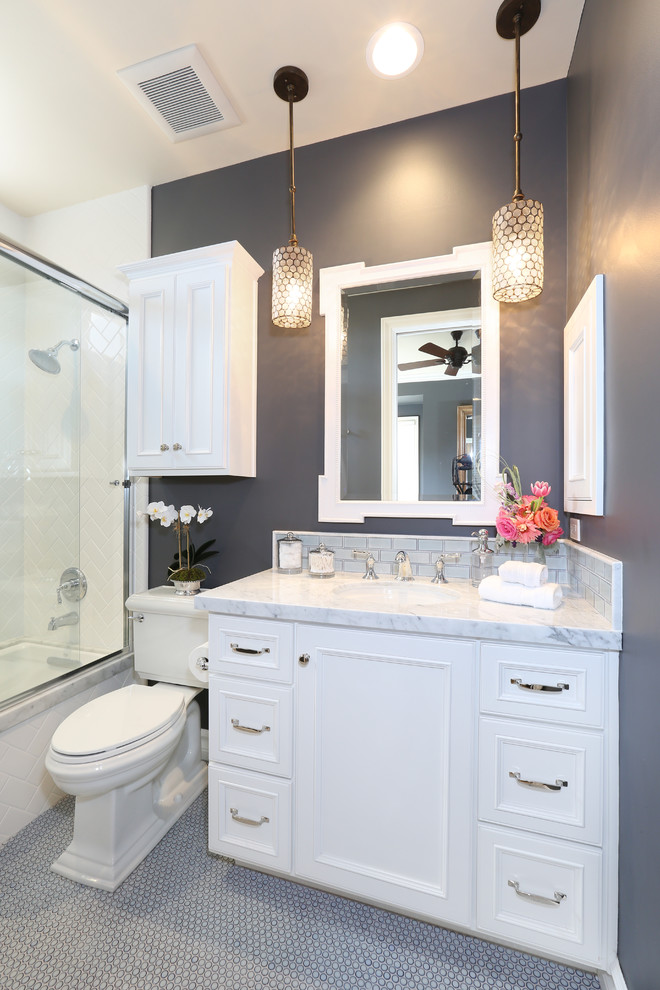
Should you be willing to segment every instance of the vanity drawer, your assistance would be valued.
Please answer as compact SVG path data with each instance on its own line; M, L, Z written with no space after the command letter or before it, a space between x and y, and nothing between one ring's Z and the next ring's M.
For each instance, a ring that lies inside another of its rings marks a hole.
M208 779L209 817L209 851L253 865L290 873L292 862L291 844L292 790L290 782L255 774L235 771L210 765Z
M602 859L599 851L564 842L539 839L481 825L478 836L478 861L477 927L482 933L512 941L519 945L592 964L601 963L599 947L601 926Z
M603 726L605 657L602 653L593 654L560 648L556 649L510 646L488 643L481 646L480 702L482 711L531 719L540 719L572 724L599 727Z
M273 684L264 684L211 674L209 681L209 760L286 777L291 777L293 758L293 709L292 688Z
M601 735L568 728L554 728L537 724L481 718L479 728L479 819L499 824L598 845L602 840L603 794L603 741Z
M251 677L291 684L293 677L293 624L271 620L211 615L209 621L209 637L211 668L214 672L246 677Z

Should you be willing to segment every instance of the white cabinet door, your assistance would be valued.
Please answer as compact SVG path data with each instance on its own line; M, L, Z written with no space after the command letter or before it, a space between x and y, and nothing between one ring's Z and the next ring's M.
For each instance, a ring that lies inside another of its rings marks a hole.
M160 275L142 279L131 287L127 363L127 454L129 465L139 474L147 474L151 468L171 468L173 421L172 384L174 373L174 333L173 280L164 280Z
M295 874L360 897L445 921L469 924L472 915L474 676L474 645L470 642L334 628L299 626L297 643L296 810Z
M175 277L174 302L175 306L174 327L174 375L171 392L173 402L172 467L192 474L199 468L227 469L226 417L226 294L227 271L225 265L215 265L181 273Z

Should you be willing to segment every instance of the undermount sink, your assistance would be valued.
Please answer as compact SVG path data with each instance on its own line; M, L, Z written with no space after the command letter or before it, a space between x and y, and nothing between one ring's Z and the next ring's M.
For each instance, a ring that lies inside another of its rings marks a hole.
M349 596L354 598L356 602L363 601L374 604L380 601L390 603L398 603L408 608L416 604L423 605L453 601L459 597L458 592L430 582L424 583L420 580L409 582L379 579L375 581L345 582L336 583L332 591L339 596Z

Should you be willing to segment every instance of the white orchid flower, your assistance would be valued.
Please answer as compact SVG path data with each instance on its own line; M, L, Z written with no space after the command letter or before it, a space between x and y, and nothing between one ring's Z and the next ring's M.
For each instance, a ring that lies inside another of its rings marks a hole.
M183 524L189 524L195 519L196 515L196 511L192 505L183 505L179 512L179 518Z
M158 517L162 526L169 527L177 518L177 512L173 505L162 508L164 509Z
M151 520L156 520L161 518L166 509L164 502L160 501L158 502L153 502L149 503L146 510Z
M198 507L197 518L200 524L204 522L214 514L211 508L202 509L201 507Z

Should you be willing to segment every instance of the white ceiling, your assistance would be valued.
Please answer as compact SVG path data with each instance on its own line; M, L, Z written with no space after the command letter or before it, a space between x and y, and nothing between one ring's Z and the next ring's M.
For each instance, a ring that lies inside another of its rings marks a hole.
M0 39L0 202L25 217L142 185L153 185L284 150L288 145L287 107L272 91L272 77L277 67L293 63L307 72L310 82L309 96L295 108L296 147L508 92L513 88L513 43L499 39L494 24L500 0L312 0L297 4L260 0L2 0ZM241 118L240 126L175 144L144 111L117 76L118 69L195 42ZM539 22L522 41L522 87L538 85L567 75L584 0L544 0ZM425 39L425 54L417 70L401 80L384 80L368 72L364 50L372 33L392 19L415 23Z

